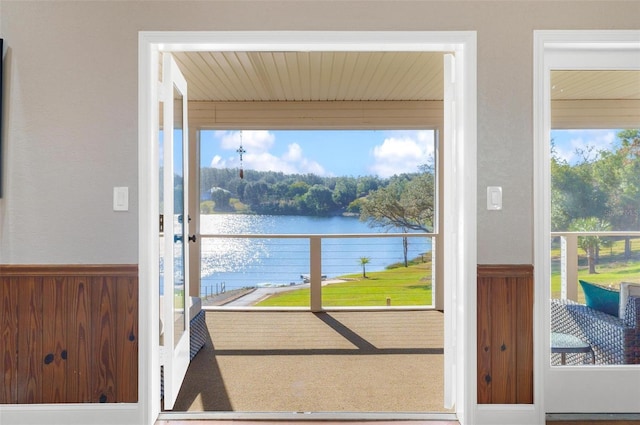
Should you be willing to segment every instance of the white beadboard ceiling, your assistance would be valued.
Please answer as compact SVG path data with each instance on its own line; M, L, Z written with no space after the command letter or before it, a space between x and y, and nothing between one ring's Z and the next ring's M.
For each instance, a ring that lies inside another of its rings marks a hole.
M240 52L177 52L173 53L188 82L190 100L220 102L285 101L408 101L443 100L443 53L426 52ZM552 100L591 100L640 99L640 71L578 71L565 70L552 72Z
M626 71L622 70L606 71L576 71L565 70L561 71L552 71L551 78L551 95L553 100L635 100L640 99L640 71Z
M187 79L190 99L198 101L380 101L443 100L443 53L405 52L181 52L174 55L179 66Z

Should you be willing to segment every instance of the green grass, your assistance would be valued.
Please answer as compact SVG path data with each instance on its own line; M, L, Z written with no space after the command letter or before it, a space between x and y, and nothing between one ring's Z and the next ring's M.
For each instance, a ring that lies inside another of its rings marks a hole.
M432 301L431 274L431 263L414 261L406 268L400 265L393 265L387 270L376 272L368 272L366 279L357 274L340 277L347 282L324 285L322 290L323 306L330 307L386 306L387 298L390 298L392 306L408 306L431 305ZM615 241L611 247L603 248L600 253L600 260L596 268L597 274L589 274L586 259L580 251L578 277L583 280L602 285L617 288L622 281L635 282L640 283L640 239L634 239L632 243L632 257L628 262L623 259L624 241ZM257 304L257 306L306 307L310 306L310 292L308 288L286 292L273 296ZM559 298L561 289L560 282L559 248L554 248L551 253L552 259L551 291L553 298ZM584 302L584 294L578 289L579 301Z
M596 274L588 274L588 263L583 251L579 249L578 266L578 279L601 285L618 289L620 282L635 282L640 283L640 239L633 239L631 247L632 251L632 257L628 260L624 260L624 241L616 241L609 247L601 248L599 261L596 266ZM556 247L551 250L552 261L551 290L551 294L552 298L559 298L561 293L560 254L560 249ZM584 302L584 294L578 284L578 302Z
M392 306L418 306L431 305L432 301L431 274L431 263L412 264L408 267L399 267L378 272L367 272L367 278L363 278L362 275L347 275L339 278L347 281L340 283L325 284L322 289L323 307L345 307L386 306L388 297ZM275 295L257 304L257 306L300 307L308 307L310 303L310 290L307 288L285 292Z

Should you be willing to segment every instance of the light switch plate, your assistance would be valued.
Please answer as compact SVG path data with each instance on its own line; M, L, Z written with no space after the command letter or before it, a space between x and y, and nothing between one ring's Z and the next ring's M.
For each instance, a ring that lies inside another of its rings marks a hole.
M502 187L496 186L488 186L487 189L487 210L502 210Z
M113 194L113 211L128 211L128 187L114 187Z

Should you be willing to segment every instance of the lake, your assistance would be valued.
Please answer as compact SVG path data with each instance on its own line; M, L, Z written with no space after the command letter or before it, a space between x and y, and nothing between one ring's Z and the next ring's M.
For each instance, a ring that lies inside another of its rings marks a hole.
M201 238L202 249L201 258L201 294L220 292L223 286L228 290L245 287L268 286L279 286L302 283L302 275L309 275L309 263L310 251L308 238L258 238L260 234L294 234L385 234L381 228L372 228L357 218L340 216L328 217L214 214L201 216L200 235L215 234L255 234L257 238ZM383 270L387 265L404 261L402 237L369 237L365 238L322 238L322 274L329 279L348 274L362 274L361 256L369 258L369 263L365 265L367 272ZM407 249L409 259L422 256L430 259L431 237L409 237Z

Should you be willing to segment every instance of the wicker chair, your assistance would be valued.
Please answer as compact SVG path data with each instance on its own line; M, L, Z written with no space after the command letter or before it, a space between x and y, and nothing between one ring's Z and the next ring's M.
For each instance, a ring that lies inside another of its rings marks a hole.
M629 297L624 319L619 318L588 307L570 300L551 299L551 331L573 335L589 343L594 351L597 364L640 364L640 297ZM582 354L568 354L566 358L566 364L578 364L589 363L588 359ZM552 357L552 364L560 364L559 358Z

